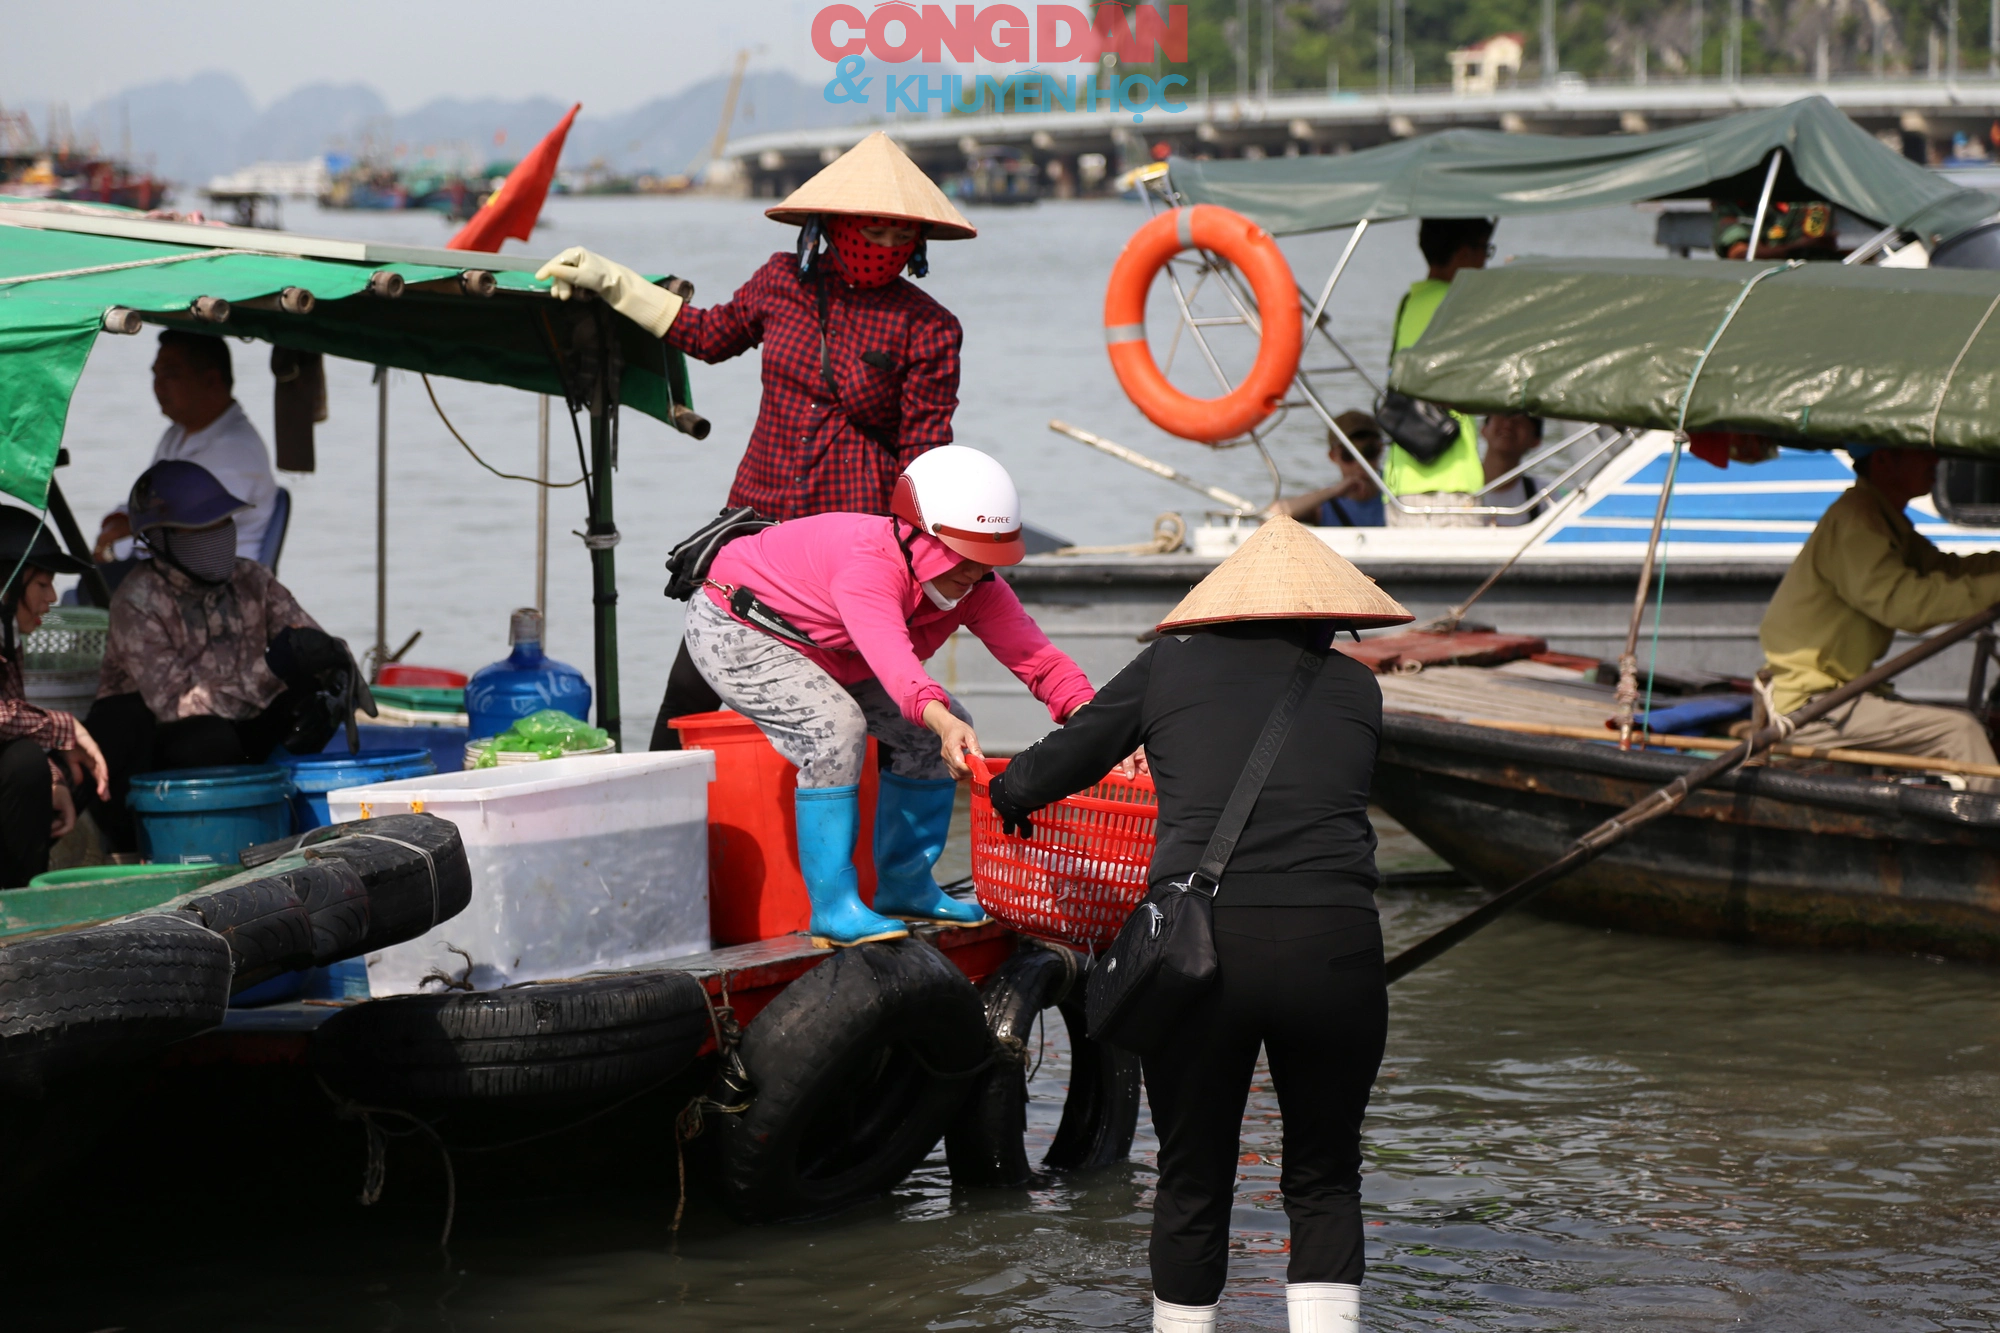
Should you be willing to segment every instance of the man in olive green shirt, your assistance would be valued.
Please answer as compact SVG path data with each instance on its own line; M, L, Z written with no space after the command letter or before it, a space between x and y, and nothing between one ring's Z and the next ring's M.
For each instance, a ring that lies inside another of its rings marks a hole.
M1960 620L2000 600L2000 551L1961 557L1941 552L1916 531L1903 510L1910 501L1932 489L1937 456L1916 450L1855 450L1856 484L1830 505L1782 581L1760 627L1760 639L1772 677L1773 705L1781 715L1865 672L1885 653L1896 631L1917 633ZM1906 702L1885 691L1861 697L1797 731L1792 740L1805 745L1877 750L1991 765L1996 755L1982 722L1963 709ZM2000 783L1975 777L1967 782L1975 791L2000 792Z

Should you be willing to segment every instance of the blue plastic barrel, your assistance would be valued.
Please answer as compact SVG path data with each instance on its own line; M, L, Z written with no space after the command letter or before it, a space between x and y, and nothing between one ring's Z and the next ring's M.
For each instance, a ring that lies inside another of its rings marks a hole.
M421 746L430 752L438 772L455 772L462 769L466 744L470 737L467 726L399 726L363 723L358 728L362 754L391 751L404 751ZM327 758L353 757L348 750L345 731L337 732L321 755Z
M286 836L291 830L291 782L284 768L273 765L248 765L161 771L134 776L127 801L137 818L140 848L147 861L157 863L234 862L245 847Z
M542 646L543 619L532 607L514 611L510 628L510 657L482 668L471 677L465 693L470 739L481 739L507 730L517 720L543 710L554 709L588 722L592 690L580 670L545 656Z
M434 774L439 769L429 749L407 747L402 749L283 757L279 762L290 774L293 790L291 805L296 832L302 832L331 823L326 794L337 789Z

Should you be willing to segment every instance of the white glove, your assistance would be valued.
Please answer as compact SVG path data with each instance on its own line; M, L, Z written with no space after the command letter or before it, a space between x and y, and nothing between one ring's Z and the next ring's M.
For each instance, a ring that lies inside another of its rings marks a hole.
M543 265L535 275L538 280L550 280L552 296L567 301L575 287L598 293L612 308L658 337L663 337L671 327L684 303L681 297L652 284L635 271L581 247L569 247Z

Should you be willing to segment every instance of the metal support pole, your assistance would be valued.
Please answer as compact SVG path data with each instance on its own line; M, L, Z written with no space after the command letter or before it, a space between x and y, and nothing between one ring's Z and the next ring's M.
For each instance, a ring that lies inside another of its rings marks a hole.
M109 607L110 591L101 572L94 562L92 547L84 535L59 485L52 475L47 494L47 512L73 556L87 565L80 577L82 585L89 593L92 606Z
M1989 0L1989 26L1988 43L1989 55L1988 74L1990 78L2000 78L2000 0Z
M389 368L379 365L375 370L378 393L378 422L376 496L376 616L373 654L373 674L378 676L389 655L387 640L387 483L389 403Z
M1555 33L1554 0L1543 0L1541 11L1540 53L1542 82L1545 87L1552 87L1556 84L1559 62Z
M1947 58L1946 63L1947 79L1955 83L1959 75L1959 7L1958 0L1950 0L1947 13Z
M1732 0L1728 37L1728 62L1727 77L1729 82L1738 83L1742 79L1743 0Z
M545 636L546 632L547 603L549 470L550 466L549 399L547 395L538 395L538 461L536 570L534 605L543 618Z
M1694 0L1693 13L1693 28L1691 46L1691 72L1695 80L1699 81L1702 76L1704 65L1705 31L1705 0Z
M1394 85L1398 92L1410 92L1409 59L1407 33L1407 0L1393 0L1394 22L1393 34L1394 46Z
M1249 0L1238 0L1235 38L1236 78L1235 97L1239 104L1248 100L1249 94L1249 31L1250 21Z
M614 548L619 536L614 519L613 492L618 401L615 360L617 349L608 311L601 311L595 325L597 359L589 398L592 487L590 513L585 538L592 562L597 723L617 744L622 737L616 607L617 591Z
M1390 31L1391 23L1391 0L1379 0L1378 11L1378 31L1376 40L1378 59L1378 86L1379 94L1386 97L1391 91L1390 71L1391 53Z
M1274 84L1275 54L1274 35L1277 21L1275 0L1264 0L1262 11L1262 55L1260 75L1260 101L1269 101Z
M1783 159L1783 149L1774 149L1754 217L1753 227L1746 250L1745 261L1754 261L1763 232L1763 226L1776 181Z

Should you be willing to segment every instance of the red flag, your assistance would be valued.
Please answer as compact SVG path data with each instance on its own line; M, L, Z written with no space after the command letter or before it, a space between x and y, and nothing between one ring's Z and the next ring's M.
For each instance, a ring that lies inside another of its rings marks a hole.
M546 197L567 134L581 104L575 104L552 131L509 173L500 187L446 245L450 249L497 253L507 237L527 241Z

